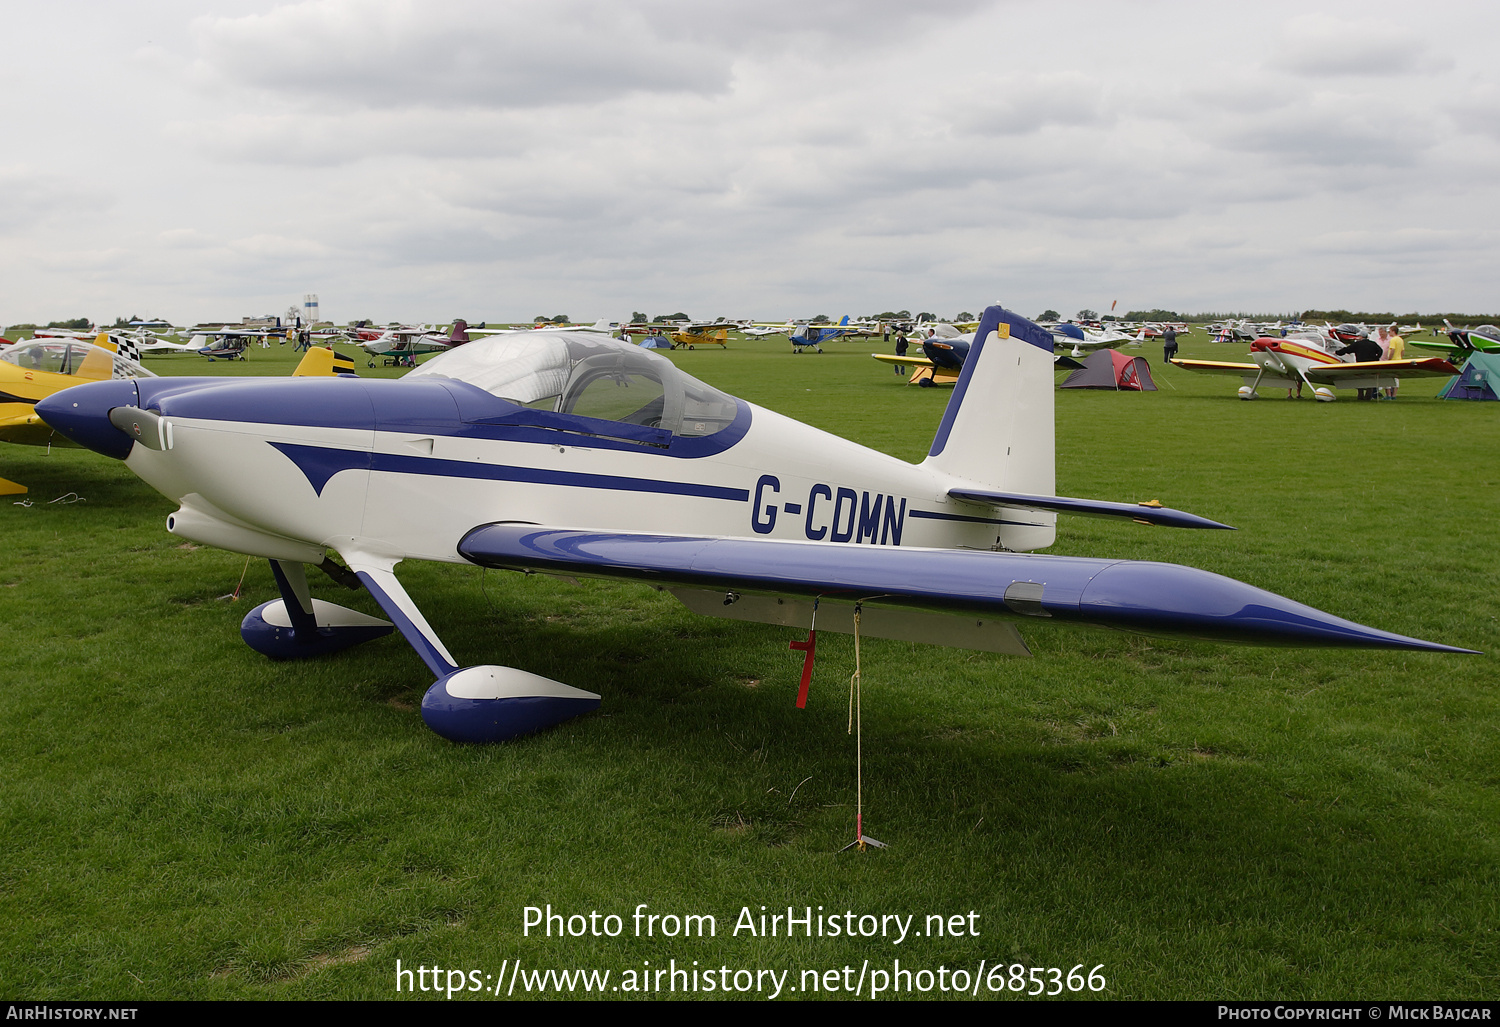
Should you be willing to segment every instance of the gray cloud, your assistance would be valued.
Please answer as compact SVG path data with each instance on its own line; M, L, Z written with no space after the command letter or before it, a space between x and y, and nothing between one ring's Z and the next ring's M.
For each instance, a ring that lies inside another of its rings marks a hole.
M735 61L758 46L783 46L790 37L824 45L869 44L981 5L975 1L922 5L840 2L808 6L783 1L703 5L667 0L633 5L606 0L552 0L542 3L461 0L416 4L400 0L316 0L277 7L263 14L201 19L195 27L199 53L193 69L200 82L221 88L251 88L294 100L309 109L331 104L341 108L524 108L603 101L626 94L721 94L729 88Z
M1425 41L1415 37L1409 29L1381 19L1344 20L1317 11L1292 18L1283 26L1281 44L1275 53L1274 66L1297 74L1312 77L1349 76L1388 76L1437 70L1449 66L1446 57L1436 57Z
M972 105L955 118L955 126L961 130L979 134L1012 136L1028 134L1049 126L1105 125L1111 118L1104 104L1105 84L1081 72L1069 71L1034 75L971 79L965 83Z
M1500 210L1500 78L1487 53L1500 13L1444 0L1416 9L1388 0L1275 0L1231 9L1172 0L960 3L603 2L406 4L391 0L164 0L143 10L79 0L87 16L16 4L0 14L7 37L28 41L0 72L11 170L0 174L0 265L9 286L0 320L51 319L91 302L205 317L264 312L314 290L336 316L503 318L548 310L592 317L645 308L763 316L900 308L968 309L1001 295L1023 308L1131 305L1485 307L1494 281L1487 228ZM48 57L66 42L71 60L65 77Z
M76 216L91 216L109 207L114 200L111 193L96 186L86 185L69 176L21 165L0 168L0 233L8 234L24 228L55 223Z

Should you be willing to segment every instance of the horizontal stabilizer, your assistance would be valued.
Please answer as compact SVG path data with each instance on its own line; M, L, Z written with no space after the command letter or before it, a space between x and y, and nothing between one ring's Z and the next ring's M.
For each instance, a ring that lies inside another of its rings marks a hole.
M948 495L961 501L1099 517L1125 517L1151 524L1172 527L1235 530L1232 526L1186 512L1164 507L1155 502L1135 504L962 488L949 490Z

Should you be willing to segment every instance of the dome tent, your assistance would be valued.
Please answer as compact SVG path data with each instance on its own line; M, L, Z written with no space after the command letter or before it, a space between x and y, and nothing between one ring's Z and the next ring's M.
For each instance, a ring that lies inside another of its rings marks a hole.
M1476 352L1470 355L1458 376L1451 378L1437 396L1441 399L1476 400L1500 400L1496 383L1500 381L1500 354L1488 354Z
M1145 391L1157 391L1147 361L1143 356L1128 356L1112 349L1097 350L1085 359L1081 368L1072 372L1060 387L1065 388L1088 388Z

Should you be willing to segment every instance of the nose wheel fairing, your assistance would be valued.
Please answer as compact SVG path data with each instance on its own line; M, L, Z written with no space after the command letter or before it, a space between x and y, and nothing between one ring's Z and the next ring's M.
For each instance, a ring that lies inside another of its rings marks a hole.
M258 605L246 615L241 624L242 639L252 648L273 659L299 659L328 654L389 634L394 626L390 622L311 597L302 563L271 560L270 565L283 598Z

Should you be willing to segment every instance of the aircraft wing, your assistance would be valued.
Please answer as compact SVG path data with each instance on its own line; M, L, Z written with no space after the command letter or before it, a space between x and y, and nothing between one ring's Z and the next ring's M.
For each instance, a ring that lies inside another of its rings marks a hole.
M1254 363L1247 363L1178 359L1174 359L1169 362L1178 367L1202 373L1240 376L1257 374L1261 370L1260 366Z
M923 356L912 355L902 356L891 354L876 353L871 356L878 361L904 366L906 365L928 367L934 366L931 360Z
M1405 343L1408 348L1439 351L1445 355L1445 359L1452 360L1462 357L1465 353L1470 351L1455 343L1449 338L1445 336L1440 339L1425 339L1406 338Z
M1446 647L1358 625L1247 584L1195 568L1153 562L1023 554L982 550L939 549L732 537L710 537L554 528L503 522L479 525L459 541L458 553L475 564L493 568L630 579L677 588L718 596L721 609L752 600L769 609L792 600L907 608L938 615L956 630L960 619L1045 620L1052 624L1093 624L1141 633L1255 644L1452 650ZM771 619L752 613L744 619Z
M1460 373L1458 368L1445 359L1431 358L1385 361L1358 362L1345 364L1322 365L1310 368L1307 373L1310 379L1335 384L1350 379L1368 377L1372 375L1396 377L1450 377Z
M0 416L0 442L38 445L45 444L57 434L29 407L22 412ZM0 494L5 494L5 490L0 487Z

